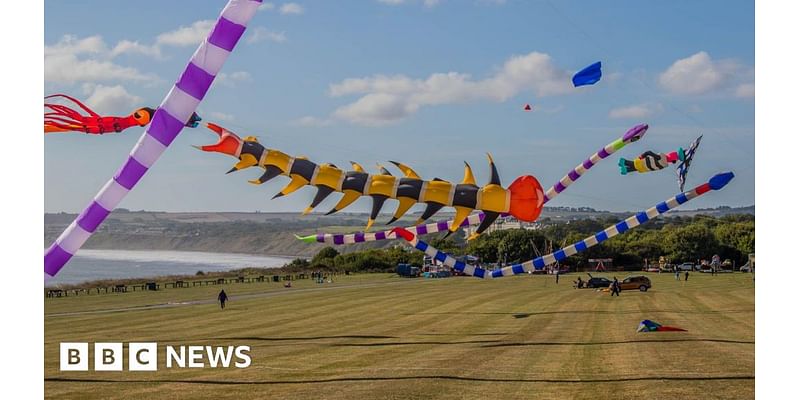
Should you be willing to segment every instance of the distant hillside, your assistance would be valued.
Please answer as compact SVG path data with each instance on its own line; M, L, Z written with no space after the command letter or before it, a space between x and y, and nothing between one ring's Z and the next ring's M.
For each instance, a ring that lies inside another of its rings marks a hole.
M315 254L325 245L304 243L295 238L293 234L306 235L321 232L349 233L363 230L367 215L356 213L340 213L329 216L314 214L303 216L298 213L224 212L203 212L177 213L138 211L134 212L122 209L114 211L83 247L96 249L147 250L169 250L226 252L307 257ZM566 207L545 207L539 220L550 224L589 218L626 217L634 212L615 213L595 210L587 207L576 208ZM45 214L44 246L49 246L77 215L65 213ZM712 209L687 210L671 211L666 217L686 217L702 214L718 217L731 214L755 214L755 206L735 208L725 206ZM396 245L390 241L344 246L339 250L347 252ZM409 216L398 222L397 226L411 225L417 216ZM440 220L452 217L453 213L441 213L436 215ZM380 225L373 227L373 231L387 228ZM384 221L389 219L388 215L378 219Z

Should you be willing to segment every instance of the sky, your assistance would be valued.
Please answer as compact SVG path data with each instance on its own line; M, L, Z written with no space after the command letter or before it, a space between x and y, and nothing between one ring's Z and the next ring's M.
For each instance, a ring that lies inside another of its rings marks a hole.
M755 201L754 6L752 1L617 2L480 0L369 0L361 1L264 2L198 110L204 121L219 123L242 137L254 135L267 147L346 167L351 159L375 172L375 164L397 159L413 167L424 177L460 181L465 160L473 166L479 185L488 181L487 152L493 154L503 185L524 174L534 175L546 189L588 156L640 122L651 126L644 139L627 147L599 164L548 206L584 206L613 211L643 210L679 192L673 167L656 173L619 175L618 157L633 158L645 151L668 152L687 145L700 134L704 136L687 181L688 189L719 172L733 171L737 177L724 190L692 201L688 208L753 205ZM227 2L178 0L166 2L142 0L137 2L45 1L44 64L45 94L65 93L81 99L100 113L125 116L140 106L158 106ZM190 146L214 143L217 137L205 128L185 129L119 206L133 210L182 211L300 211L309 204L316 189L307 188L278 200L269 200L289 180L281 177L259 187L246 182L261 174L253 169L225 175L235 160L229 156L202 152ZM121 165L145 129L133 128L114 135L52 134L45 136L45 212L80 212ZM571 87L571 74L596 61L603 61L603 79L594 86ZM361 199L347 211L368 211L369 199ZM333 195L317 209L324 212L339 199ZM527 102L535 111L522 111Z

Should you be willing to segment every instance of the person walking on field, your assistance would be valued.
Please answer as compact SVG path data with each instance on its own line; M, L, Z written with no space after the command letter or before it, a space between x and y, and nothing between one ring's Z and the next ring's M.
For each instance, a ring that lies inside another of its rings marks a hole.
M558 284L559 280L559 271L557 268L555 272L556 284Z
M611 296L613 296L616 294L619 298L620 288L620 284L617 278L615 276L614 279L611 285Z
M689 271L686 271L685 274L685 281L688 281L689 273Z
M228 299L228 297L224 290L224 289L219 293L218 297L218 301L220 302L221 309L224 309L225 307L225 303Z

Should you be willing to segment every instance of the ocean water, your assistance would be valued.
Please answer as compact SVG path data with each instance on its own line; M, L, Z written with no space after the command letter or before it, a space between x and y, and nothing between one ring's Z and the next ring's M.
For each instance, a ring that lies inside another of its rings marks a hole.
M199 269L205 272L218 271L224 271L248 267L279 267L290 261L290 258L231 253L220 253L177 251L98 250L80 250L60 272L56 277L48 280L47 285L58 284L71 284L100 279L111 279L134 278L179 274L195 274Z

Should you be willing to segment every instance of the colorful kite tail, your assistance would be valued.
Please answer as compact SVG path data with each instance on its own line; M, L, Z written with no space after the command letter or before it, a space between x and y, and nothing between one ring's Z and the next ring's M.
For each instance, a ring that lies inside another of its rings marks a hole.
M646 124L640 124L631 128L621 137L608 144L598 151L590 156L583 162L569 172L545 192L544 200L545 204L554 198L582 176L585 172L601 161L625 146L642 138L650 127ZM325 243L331 245L340 245L390 239L397 239L396 235L393 230L387 230L382 232L372 233L361 232L352 234L330 234L322 233L304 236L295 235L297 239L309 243ZM453 220L412 226L404 228L418 235L430 234L445 231L452 225ZM461 227L479 224L486 218L482 211L469 216L462 224Z
M156 161L181 131L185 124L189 121L226 60L244 32L248 23L259 7L261 0L230 0L227 4L207 38L201 43L175 85L171 89L156 112L151 123L132 150L127 160L112 179L104 186L89 205L67 228L45 252L44 263L45 279L56 275L104 220Z
M394 228L395 234L409 242L412 246L455 270L479 278L486 279L499 278L505 276L522 274L536 270L542 270L547 266L563 260L569 256L576 254L648 221L712 190L719 190L726 186L735 175L731 172L726 172L714 176L707 182L687 192L681 193L644 211L638 213L587 238L557 251L538 258L493 271L489 271L457 260L449 254L440 251L421 240L411 232L402 228Z

